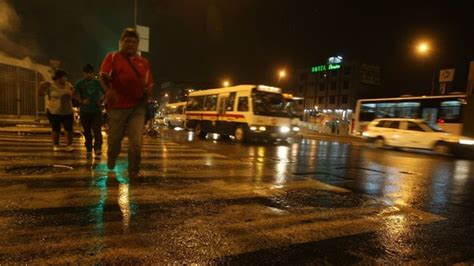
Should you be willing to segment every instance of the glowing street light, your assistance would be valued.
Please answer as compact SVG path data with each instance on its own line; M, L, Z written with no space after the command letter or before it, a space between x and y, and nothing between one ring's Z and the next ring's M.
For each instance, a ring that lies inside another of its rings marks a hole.
M416 47L416 52L421 55L426 55L431 51L431 47L429 43L425 41L418 43Z
M222 84L224 88L225 87L226 87L230 86L230 81L226 80L224 80Z
M280 70L278 74L280 79L285 78L287 74L285 69L281 69L283 70Z
M281 80L285 78L287 75L286 69L282 69L277 72L278 76L277 84L279 84Z

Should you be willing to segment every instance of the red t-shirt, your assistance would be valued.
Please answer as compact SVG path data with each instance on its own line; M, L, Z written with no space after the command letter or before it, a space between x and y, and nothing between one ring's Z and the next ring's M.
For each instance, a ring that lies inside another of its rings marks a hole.
M126 55L120 52L112 52L107 55L102 63L100 72L109 75L110 79L109 88L116 91L117 97L115 102L108 103L108 108L115 109L128 109L137 106L144 97L145 88L151 87L153 84L153 80L148 60L139 55L135 55L129 58L132 64L133 64L139 73L142 80L141 82L125 57Z

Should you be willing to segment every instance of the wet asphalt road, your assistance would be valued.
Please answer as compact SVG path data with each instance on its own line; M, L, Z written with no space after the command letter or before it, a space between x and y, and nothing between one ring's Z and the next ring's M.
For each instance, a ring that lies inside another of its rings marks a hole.
M164 130L159 137L146 137L143 153L143 180L128 180L124 152L114 174L105 168L105 155L99 158L88 158L79 139L74 153L52 153L48 136L0 135L0 263L146 263L317 264L388 264L399 263L432 264L473 263L474 247L471 242L474 235L474 161L459 160L420 153L390 150L373 150L362 145L318 140L296 139L288 143L255 143L242 145L220 140L199 140L186 132Z

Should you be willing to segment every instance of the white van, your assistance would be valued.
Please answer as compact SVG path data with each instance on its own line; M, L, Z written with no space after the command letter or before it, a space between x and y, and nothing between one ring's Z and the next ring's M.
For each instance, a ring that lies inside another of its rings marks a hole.
M171 103L166 105L165 108L165 114L164 121L165 125L166 125L171 128L178 127L185 128L186 117L185 113L186 109L186 102L177 102L175 103Z

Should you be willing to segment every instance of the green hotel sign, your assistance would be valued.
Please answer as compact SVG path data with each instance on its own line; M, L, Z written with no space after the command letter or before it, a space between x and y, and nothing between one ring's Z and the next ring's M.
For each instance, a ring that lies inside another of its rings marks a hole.
M328 64L324 65L321 65L315 66L311 68L311 72L314 73L318 72L329 71L339 69L341 68L341 65L339 64Z

